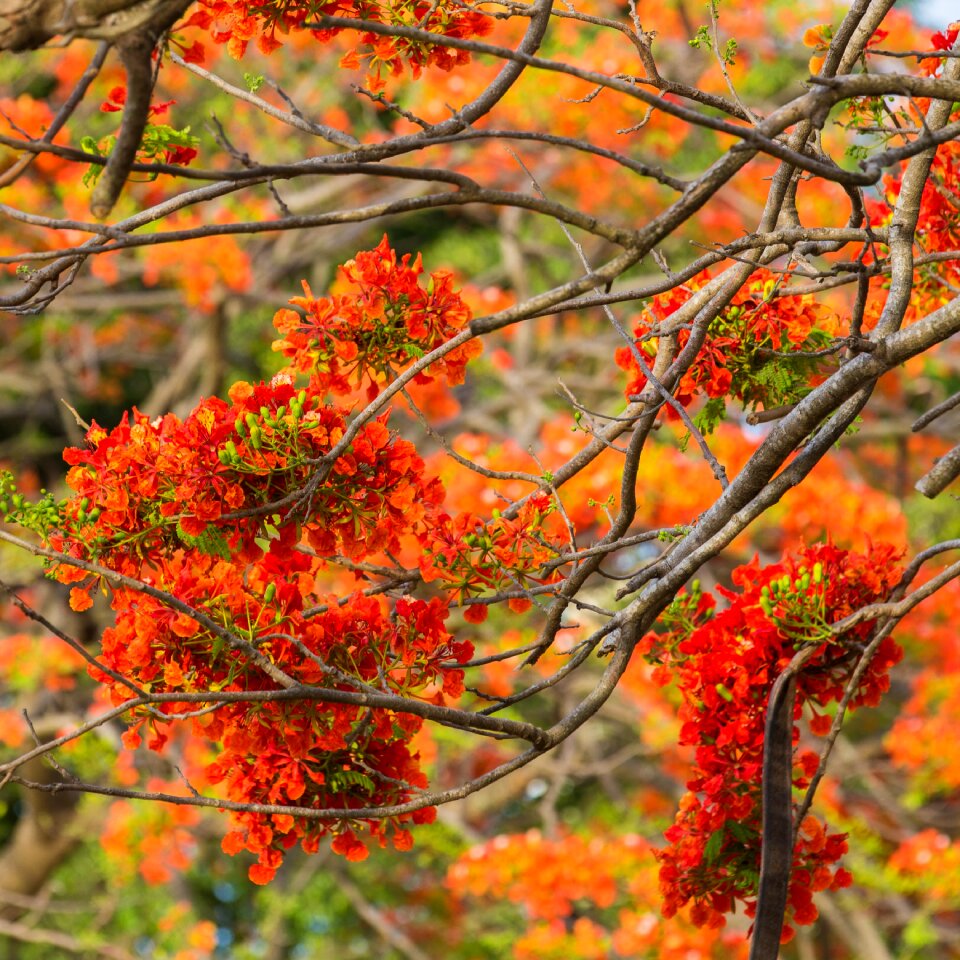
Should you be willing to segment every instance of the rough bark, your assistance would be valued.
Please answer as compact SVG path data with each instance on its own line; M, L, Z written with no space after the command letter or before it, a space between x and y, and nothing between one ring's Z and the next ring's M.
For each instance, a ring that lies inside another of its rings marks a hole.
M0 0L0 51L19 51L38 48L56 37L67 41L77 38L114 41L159 24L164 30L189 6L190 0L74 0Z

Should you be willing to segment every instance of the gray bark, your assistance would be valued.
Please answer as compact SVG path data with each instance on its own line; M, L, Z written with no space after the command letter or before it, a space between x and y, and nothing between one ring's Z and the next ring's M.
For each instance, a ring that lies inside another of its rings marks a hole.
M66 41L77 38L114 41L158 24L164 29L177 19L189 5L190 0L0 0L0 51L19 51L38 48L58 36Z

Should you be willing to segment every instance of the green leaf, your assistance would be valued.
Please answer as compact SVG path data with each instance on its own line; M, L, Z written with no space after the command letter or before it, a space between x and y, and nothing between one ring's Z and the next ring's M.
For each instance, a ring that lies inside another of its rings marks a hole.
M725 418L726 414L726 404L723 398L710 398L694 418L694 424L705 436L710 435Z
M177 538L188 547L199 550L204 555L218 557L228 561L232 556L226 539L221 531L216 526L211 524L198 536L194 536L188 533L183 529L182 524L178 521L176 531Z
M263 85L265 81L265 77L261 75L245 72L243 76L244 82L251 93L256 94Z
M726 826L729 831L738 842L745 844L751 842L756 836L755 832L746 827L738 821L732 820L728 820Z
M81 140L81 149L86 153L109 156L116 144L116 137L111 135L100 142L90 136L84 136ZM91 164L81 179L84 186L92 186L98 179L103 169L102 164Z
M688 41L689 45L698 50L703 44L709 49L711 44L709 34L709 30L707 26L700 26L695 37Z
M704 863L711 864L717 860L722 850L725 834L725 830L722 826L711 835L704 849Z
M356 770L343 770L327 774L327 784L332 792L341 792L350 788L359 787L368 792L372 792L374 788L373 780L366 774Z

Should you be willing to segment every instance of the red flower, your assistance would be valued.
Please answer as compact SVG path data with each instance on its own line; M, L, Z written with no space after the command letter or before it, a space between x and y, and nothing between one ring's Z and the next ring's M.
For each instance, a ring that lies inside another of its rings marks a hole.
M665 834L669 845L659 853L665 916L670 916L691 900L695 922L705 926L719 922L737 899L754 909L760 857L761 778L766 710L772 684L801 644L818 644L818 653L797 681L797 718L805 703L818 708L840 700L856 660L847 654L868 639L873 624L863 622L839 638L829 632L829 625L870 603L886 598L898 579L897 550L877 544L864 556L820 543L763 569L756 560L734 571L732 578L739 591L720 589L730 606L712 616L712 604L696 591L680 596L662 618L666 631L646 637L641 645L649 661L669 667L683 696L681 742L696 746L696 763L674 824ZM795 924L809 924L817 917L810 891L849 884L849 873L833 867L846 850L845 835L831 833L811 815L803 822L796 845L790 883L790 913ZM874 702L889 684L888 671L899 658L899 647L885 640L863 675L850 706ZM806 750L795 757L794 784L803 789L818 766L818 756ZM818 733L829 728L831 718L816 713L813 725Z

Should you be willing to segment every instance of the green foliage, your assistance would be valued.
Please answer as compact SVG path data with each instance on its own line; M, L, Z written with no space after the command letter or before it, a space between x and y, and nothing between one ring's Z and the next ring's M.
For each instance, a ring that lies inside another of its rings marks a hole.
M708 26L702 25L698 29L696 35L688 41L689 45L696 49L700 49L704 47L709 50L712 45Z
M198 138L190 134L190 125L178 130L166 124L147 124L141 142L137 157L138 162L183 162L178 159L179 151L194 151L200 142ZM110 135L99 140L88 135L81 138L81 147L85 153L109 157L115 148L117 140L116 135ZM86 187L95 184L103 170L103 166L99 164L91 164L81 180ZM157 173L151 173L138 179L149 181L156 180Z
M40 499L35 503L30 502L18 490L14 475L8 470L1 470L0 475L0 515L4 522L13 524L40 535L45 535L50 529L61 525L61 512L67 501L57 499L45 489L40 491Z
M228 542L222 532L214 524L209 524L199 536L192 536L183 529L182 525L178 522L176 532L178 539L187 546L198 550L205 555L217 557L226 560L230 559L231 553Z
M180 129L176 129L168 125L162 124L149 124L145 130L139 154L146 160L161 160L172 150L176 148L194 149L201 143L198 138L190 134L191 127L189 125Z
M81 138L81 149L86 153L108 157L116 145L116 135L111 135L100 140L88 135ZM103 164L91 164L83 176L82 181L84 186L91 187L97 182L103 170Z
M250 92L256 94L261 88L265 82L265 78L263 75L244 72L243 76L244 82Z
M949 496L942 496L932 500L917 493L906 498L903 503L903 509L909 525L912 539L918 543L925 543L960 538L960 512L955 499Z
M905 956L910 958L935 957L934 953L927 952L926 948L931 947L940 942L940 937L933 925L929 916L924 913L917 913L909 920L902 933L902 943L907 952Z
M722 398L710 398L693 418L695 427L705 435L711 434L726 417L726 401ZM685 449L689 441L689 434L684 439L682 444Z

